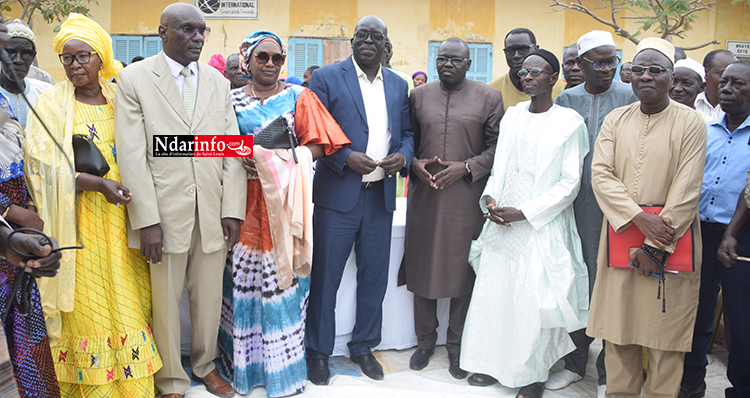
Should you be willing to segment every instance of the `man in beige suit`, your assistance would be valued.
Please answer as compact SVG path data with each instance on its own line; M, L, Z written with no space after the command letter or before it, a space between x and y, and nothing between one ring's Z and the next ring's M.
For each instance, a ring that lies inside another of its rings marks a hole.
M164 366L156 375L155 383L165 398L181 398L191 383L180 363L180 322L178 305L186 279L193 328L191 354L193 379L206 385L208 391L222 397L232 397L234 393L230 385L217 372L214 365L222 299L222 272L227 250L237 243L241 221L245 215L246 175L238 158L153 157L153 135L235 135L239 133L229 94L229 82L215 69L198 62L205 37L210 31L198 10L190 4L174 3L163 10L159 31L164 51L123 70L118 79L115 119L115 134L122 181L132 190L133 200L128 206L130 247L137 248L150 261L154 319L153 332Z

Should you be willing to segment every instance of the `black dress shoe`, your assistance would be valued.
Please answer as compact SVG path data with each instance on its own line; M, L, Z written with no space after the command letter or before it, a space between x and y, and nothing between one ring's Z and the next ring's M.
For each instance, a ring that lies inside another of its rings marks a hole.
M363 373L370 378L376 380L382 380L384 376L383 373L382 367L377 360L371 353L370 353L365 355L357 356L352 355L350 359L355 363L360 365L360 367Z
M411 357L410 362L410 369L415 370L421 370L425 368L429 363L429 359L434 353L434 348L427 350L420 349L418 348Z
M459 379L463 379L467 376L467 372L460 368L460 354L454 354L448 353L449 361L449 372L454 378Z
M696 385L688 382L683 382L679 391L678 398L703 398L705 395L706 387L706 383L704 382L700 384Z
M318 385L328 385L330 377L330 373L328 363L328 358L321 359L308 359L308 378L313 384Z

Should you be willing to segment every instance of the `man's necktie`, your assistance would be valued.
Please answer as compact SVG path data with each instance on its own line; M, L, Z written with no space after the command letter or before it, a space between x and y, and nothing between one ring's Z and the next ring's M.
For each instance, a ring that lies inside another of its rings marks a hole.
M183 99L189 118L191 124L194 114L196 102L196 93L195 86L191 77L191 70L187 67L185 67L181 70L181 74L185 77L185 81L183 87Z

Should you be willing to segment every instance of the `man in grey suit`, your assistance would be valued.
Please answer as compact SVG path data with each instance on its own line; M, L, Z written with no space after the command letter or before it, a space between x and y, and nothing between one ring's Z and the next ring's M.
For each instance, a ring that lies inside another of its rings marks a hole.
M181 365L179 303L183 287L187 286L193 330L191 353L193 379L206 385L208 391L222 397L234 396L231 385L220 376L214 367L222 297L222 272L227 251L238 241L240 223L245 213L246 175L238 158L153 157L153 136L166 134L183 135L235 135L239 133L229 94L229 83L218 71L198 61L206 35L210 32L200 12L192 5L176 3L164 8L159 29L164 51L129 67L119 74L115 118L115 133L122 182L132 189L133 199L128 206L129 225L128 238L130 247L137 248L150 261L153 307L153 334L164 365L155 375L155 384L165 398L181 398L191 383Z

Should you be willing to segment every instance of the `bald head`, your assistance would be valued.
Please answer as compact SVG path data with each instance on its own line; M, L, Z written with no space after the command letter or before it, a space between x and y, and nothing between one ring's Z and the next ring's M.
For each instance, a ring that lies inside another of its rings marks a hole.
M196 61L199 59L201 53L205 38L209 31L206 27L205 20L197 8L189 4L183 3L175 3L166 7L162 13L159 29L159 34L163 44L163 50L167 56L184 66Z
M451 47L456 48L459 46L462 48L462 58L469 58L470 52L468 44L463 40L457 37L451 37L442 42L439 47L438 52L444 45L451 45Z
M167 6L162 12L160 20L160 24L173 24L187 17L199 18L205 22L203 17L199 10L191 4L183 3L175 3Z
M360 29L364 26L376 26L381 28L384 35L387 36L387 27L384 21L378 17L373 15L368 16L364 17L359 20L355 27L355 32Z
M373 78L384 59L386 48L387 27L384 22L379 18L371 15L360 19L356 25L354 36L351 41L352 54L355 61L368 75L368 79L372 74Z

